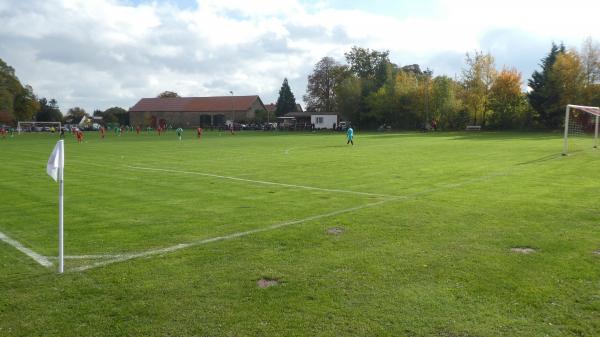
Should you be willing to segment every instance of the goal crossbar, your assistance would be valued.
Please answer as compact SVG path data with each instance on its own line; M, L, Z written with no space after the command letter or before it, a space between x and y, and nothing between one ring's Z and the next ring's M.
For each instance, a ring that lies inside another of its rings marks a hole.
M569 118L571 109L576 109L595 116L594 127L594 140L593 147L597 149L598 139L599 126L600 112L600 108L598 107L587 106L575 105L570 104L566 106L565 114L564 137L563 151L562 154L567 156L568 152L568 142L569 122L570 122Z
M60 122L49 122L29 121L18 121L17 124L17 132L20 136L22 129L22 127L25 125L37 126L42 125L58 125L58 129L59 133L62 127L62 123Z

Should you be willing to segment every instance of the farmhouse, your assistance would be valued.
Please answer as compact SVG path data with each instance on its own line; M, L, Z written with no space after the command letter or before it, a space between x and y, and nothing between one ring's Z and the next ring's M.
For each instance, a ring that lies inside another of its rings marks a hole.
M151 126L155 128L160 125L169 125L186 128L197 127L223 126L228 121L242 122L254 120L257 112L266 112L266 108L258 95L250 96L227 96L205 97L179 97L157 98L143 98L129 109L129 117L131 125Z

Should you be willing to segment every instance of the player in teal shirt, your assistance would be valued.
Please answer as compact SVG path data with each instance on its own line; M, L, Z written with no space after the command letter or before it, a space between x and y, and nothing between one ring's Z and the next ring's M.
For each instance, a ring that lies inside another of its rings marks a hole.
M347 144L348 144L352 143L350 144L354 145L353 140L353 130L352 126L349 126L347 132Z

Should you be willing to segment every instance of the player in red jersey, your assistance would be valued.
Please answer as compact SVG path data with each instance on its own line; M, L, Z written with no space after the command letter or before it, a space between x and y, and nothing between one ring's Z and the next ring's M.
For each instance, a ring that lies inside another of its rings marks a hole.
M84 136L83 131L79 130L76 133L77 141L78 143L82 143L83 141Z
M197 129L197 138L200 139L201 139L203 131L204 130L200 127L198 128Z

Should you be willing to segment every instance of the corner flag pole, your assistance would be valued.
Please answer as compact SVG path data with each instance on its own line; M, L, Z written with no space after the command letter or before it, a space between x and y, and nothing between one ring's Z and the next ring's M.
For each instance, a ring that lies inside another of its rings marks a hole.
M59 165L58 169L59 191L59 263L58 272L63 274L64 270L64 247L63 224L63 218L64 220L63 212L64 206L63 202L64 198L64 140L59 140L59 144L60 148L59 153Z
M59 183L59 261L58 272L62 274L64 270L63 231L63 206L64 184L64 140L59 140L56 144L48 160L46 170L47 173L51 178Z

